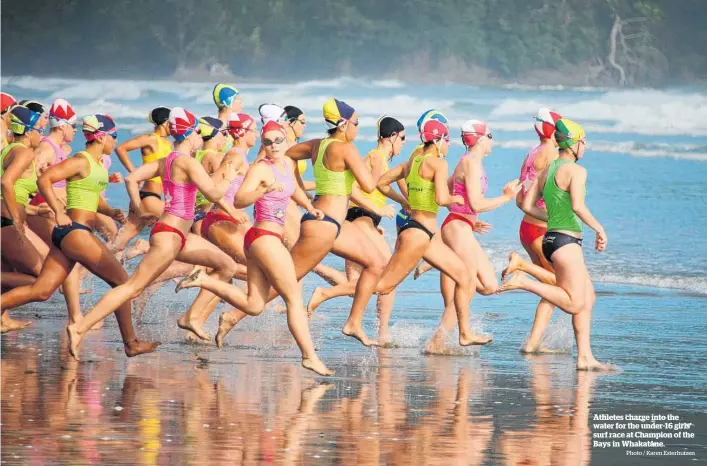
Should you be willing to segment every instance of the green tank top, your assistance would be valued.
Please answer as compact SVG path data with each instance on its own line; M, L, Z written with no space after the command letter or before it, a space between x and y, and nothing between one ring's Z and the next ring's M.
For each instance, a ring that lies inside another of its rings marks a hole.
M431 155L416 155L413 159L409 174L406 178L408 193L408 200L411 210L417 210L431 212L436 214L439 210L439 206L436 201L435 190L435 182L426 180L420 176L419 169L425 158L433 156Z
M32 161L32 175L27 178L18 178L14 184L15 200L18 203L27 206L29 202L30 195L36 193L38 190L37 182L36 161ZM4 161L7 154L15 147L20 146L26 148L25 144L19 143L11 143L5 147L2 151L0 159L0 176L4 175ZM0 193L0 199L2 199L2 195Z
M555 177L558 168L563 165L571 162L567 160L554 160L548 168L547 178L543 190L543 198L545 202L548 216L547 231L556 231L561 230L582 233L582 223L575 213L572 208L571 197L569 193L560 189L556 184Z
M199 207L205 205L211 204L211 202L207 199L204 196L200 191L197 191L195 206ZM217 152L213 150L208 149L206 150L198 150L195 155L195 159L201 164L207 152Z
M350 196L355 178L349 169L340 172L332 171L326 168L323 161L327 146L335 139L326 138L321 140L318 151L317 159L313 166L313 172L316 185L316 195L333 195Z
M88 160L91 168L88 176L80 180L74 181L67 181L67 186L66 191L67 199L66 210L77 209L93 212L97 212L101 192L108 186L108 172L105 167L97 163L89 153L82 151L76 155L82 155Z

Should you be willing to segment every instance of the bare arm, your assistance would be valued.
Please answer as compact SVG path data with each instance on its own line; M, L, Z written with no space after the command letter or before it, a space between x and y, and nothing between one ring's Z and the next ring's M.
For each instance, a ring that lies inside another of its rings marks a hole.
M244 180L236 194L234 200L234 207L241 209L247 207L253 204L267 192L267 188L272 182L274 177L268 167L261 163L256 163L250 167L245 176Z
M344 152L344 161L347 169L351 171L361 190L369 194L376 189L382 170L382 164L379 163L377 168L373 166L373 171L369 171L358 150L353 144L342 144L340 146Z
M124 181L129 198L138 215L142 214L141 205L141 199L139 193L139 183L149 179L160 175L159 171L160 161L155 161L140 166L138 169L134 169L125 177Z
M16 200L14 188L15 183L30 165L34 159L35 155L32 149L24 148L13 149L14 153L12 161L2 175L0 187L4 201L9 210L12 220L17 224L21 224L20 213Z
M286 152L287 156L296 161L301 160L311 159L314 146L321 140L319 139L312 140L293 145Z
M315 209L305 191L298 185L296 185L295 190L292 196L293 201L298 205L303 208L310 213L314 211ZM295 171L297 171L296 168L295 166Z
M524 197L523 189L521 189L516 196L516 206L520 209L522 210L522 205ZM521 166L521 171L519 177L519 179L521 179L523 175L523 168L525 165L527 159L527 155Z
M460 203L461 196L455 196L451 195L447 184L448 172L448 166L446 161L440 159L436 161L434 168L435 198L436 203L440 206L447 206Z
M587 171L583 167L575 166L570 182L569 191L573 210L582 221L596 232L599 233L604 231L603 227L593 216L585 203Z
M215 183L207 173L199 162L192 158L184 157L185 163L185 170L189 179L198 189L209 202L215 203L223 197L231 182L235 179L236 174L232 161L225 161L219 169L223 169L224 177L219 181Z
M465 179L466 194L469 201L469 205L474 212L479 213L491 211L505 204L515 198L518 191L509 188L508 183L504 189L504 193L500 196L493 198L485 198L482 192L480 179L482 167L479 163L467 158L463 163L462 168ZM519 182L516 181L519 188Z
M151 146L151 135L146 134L135 137L119 145L115 148L115 152L122 165L131 173L136 169L130 160L128 152L135 150L140 149L144 147Z
M67 180L73 177L86 177L90 172L90 165L87 159L81 156L73 156L60 163L49 168L38 180L38 190L45 199L50 208L54 211L58 224L63 225L68 224L60 217L65 216L64 205L56 196L52 184L62 180Z
M527 193L524 197L521 204L521 210L527 214L539 220L546 222L548 221L547 211L538 207L536 205L542 196L542 186L544 186L546 175L546 171L542 171L537 178L532 184Z
M370 212L376 213L377 215L381 215L381 214L377 205L363 195L363 193L360 189L357 184L354 184L352 189L351 200L353 202L362 208Z

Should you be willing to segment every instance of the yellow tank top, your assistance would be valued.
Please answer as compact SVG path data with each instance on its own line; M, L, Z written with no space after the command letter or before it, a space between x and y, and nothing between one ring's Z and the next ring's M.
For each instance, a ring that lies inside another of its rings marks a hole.
M412 210L416 210L437 213L440 208L436 201L435 192L435 182L426 180L419 175L419 170L423 160L433 155L429 154L425 156L419 154L413 158L412 165L406 180L408 191L408 201Z
M93 212L97 212L100 196L103 191L108 185L108 172L104 166L97 163L91 155L85 151L81 151L77 155L82 155L87 159L90 165L90 172L85 178L75 181L67 181L67 202L66 207L67 211L71 209L78 209Z
M307 165L305 160L298 160L297 162L297 166L299 174L301 175L305 173L307 168Z
M195 205L198 207L205 205L211 204L211 202L207 199L204 196L200 191L197 191L197 195ZM202 162L207 152L218 152L209 148L205 150L200 150L196 151L195 155L195 159L200 163Z
M350 196L354 179L353 175L349 169L340 172L332 171L326 168L323 161L326 149L330 143L335 140L327 138L321 140L316 161L313 165L313 172L316 185L316 195L333 195Z
M369 193L362 192L363 196L364 196L380 208L384 207L387 199L387 197L376 188L373 192ZM377 156L381 157L383 165L383 172L387 172L389 168L388 158L378 149L372 149L368 154L368 158ZM355 203L351 202L352 207L357 205Z
M152 133L156 137L157 143L157 151L151 154L142 156L143 164L144 164L156 161L166 157L171 153L172 147L169 141L165 138L156 133ZM159 183L163 183L160 176L149 179L148 181Z
M33 160L32 165L32 174L26 178L18 178L14 185L15 201L19 204L26 206L28 205L30 195L36 193L38 189L37 180L36 161ZM19 146L26 148L25 144L19 143L11 143L4 147L2 150L0 158L0 176L4 175L4 161L7 154L15 147ZM3 198L0 192L0 200Z

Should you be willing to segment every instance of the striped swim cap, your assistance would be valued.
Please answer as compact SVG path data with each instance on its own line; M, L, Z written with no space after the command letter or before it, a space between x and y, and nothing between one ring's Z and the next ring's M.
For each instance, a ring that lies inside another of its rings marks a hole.
M212 94L214 102L218 108L226 108L230 106L235 98L240 92L233 86L228 84L220 83L214 87Z
M77 117L75 112L69 103L63 99L56 99L51 106L49 113L49 123L51 128L59 127L67 124L69 125L73 125L77 122Z
M555 130L556 123L563 117L561 115L552 111L548 108L540 108L537 113L535 119L534 128L539 137L547 139L551 138Z
M334 98L330 98L323 104L323 116L328 128L332 129L337 127L345 121L349 120L355 112L354 108L344 102Z
M31 110L26 107L17 105L11 108L10 113L10 117L9 128L12 133L18 135L23 135L33 128L42 115Z
M418 119L417 123L418 131L422 132L422 126L425 121L432 119L439 121L448 126L448 120L446 116L441 112L435 109L429 109L422 114Z
M82 131L87 142L91 142L101 135L107 134L115 138L117 137L117 128L115 122L110 116L102 114L96 114L92 115L84 116L82 123Z
M191 133L197 129L198 125L198 120L191 112L181 107L175 107L170 111L169 120L169 131L171 136L177 141L182 141L192 134Z
M559 147L563 149L569 148L587 136L583 128L577 123L571 120L563 118L557 121L554 135Z
M217 135L219 131L223 128L224 124L220 119L209 116L206 116L199 119L198 122L199 131L201 136L204 141L208 141Z
M0 92L0 114L5 114L11 107L17 103L13 96L4 92Z

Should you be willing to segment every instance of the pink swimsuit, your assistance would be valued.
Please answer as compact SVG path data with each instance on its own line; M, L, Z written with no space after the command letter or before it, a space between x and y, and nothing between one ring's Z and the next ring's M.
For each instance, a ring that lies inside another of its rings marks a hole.
M270 162L266 158L260 161L270 165L277 182L281 183L283 187L283 191L273 191L266 194L256 201L254 210L256 223L263 222L273 222L283 227L285 223L285 215L289 200L292 196L295 190L295 180L288 163L285 163L287 172L283 174Z
M526 161L522 167L520 180L522 184L523 193L524 197L528 192L532 184L537 178L537 173L534 164L536 158L542 147L542 145L537 145L528 155ZM541 198L536 204L537 207L545 209L545 201Z
M49 137L43 137L40 141L49 143L51 145L55 152L56 159L54 165L58 164L62 162L67 159L67 155L61 147L56 145ZM59 188L66 188L66 180L60 180L53 184L54 187Z
M171 170L173 161L180 156L187 156L186 154L178 152L172 152L166 158L164 175L162 176L163 188L165 200L164 212L169 213L180 218L191 222L194 218L196 196L197 192L197 187L192 183L182 184L174 183L171 179Z
M457 214L479 215L471 209L467 195L466 188L466 184L458 181L457 182L456 177L453 181L453 195L458 195L463 197L465 202L463 205L454 204L449 207L450 212ZM482 173L480 179L482 194L485 195L488 187L488 182L485 170L482 164ZM460 159L459 163L461 163L466 155Z

